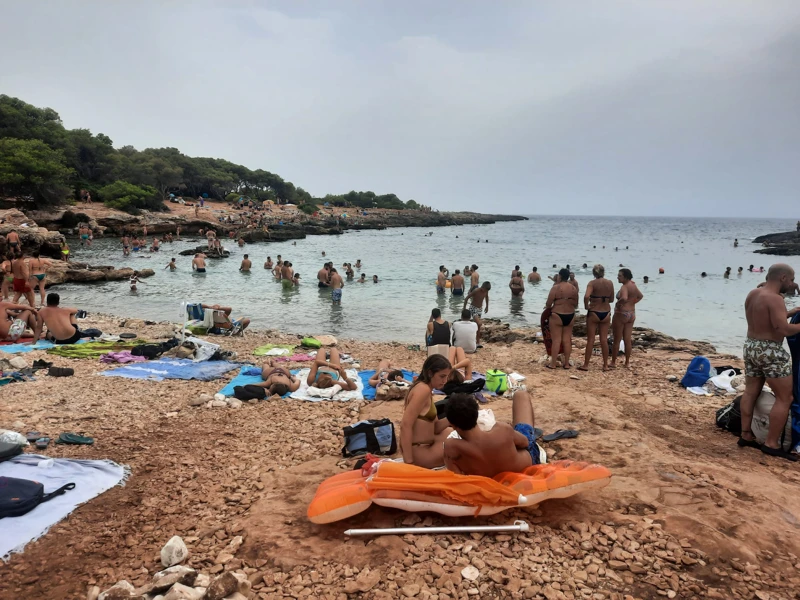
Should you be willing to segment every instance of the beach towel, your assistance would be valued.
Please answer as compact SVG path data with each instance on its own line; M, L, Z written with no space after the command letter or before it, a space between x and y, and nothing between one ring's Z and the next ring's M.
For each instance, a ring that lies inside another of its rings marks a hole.
M375 399L377 391L376 387L371 386L369 383L370 378L374 376L377 370L371 370L358 371L358 375L363 385L363 398L369 400ZM406 370L402 370L404 381L413 382L413 379L417 374L411 371Z
M33 344L32 337L28 343L20 342L0 346L0 353L17 354L30 352L36 350L44 350L55 347L55 343L45 340L40 340ZM81 339L78 343L84 342Z
M109 460L80 460L61 458L52 459L53 465L47 468L37 468L39 462L49 458L34 454L23 454L0 463L0 476L12 477L37 481L43 485L45 493L49 493L71 482L76 484L74 489L43 504L23 516L4 518L0 526L3 532L0 536L0 558L6 561L13 552L22 552L27 544L40 538L54 525L70 514L74 509L111 488L124 483L130 472L128 467L117 464Z
M241 368L240 372L224 387L218 392L226 397L234 395L234 387L263 383L261 375L262 368L248 365ZM295 375L300 371L292 369L290 372ZM282 397L286 398L290 396L290 391Z
M112 352L105 354L100 357L100 362L105 363L116 363L125 364L135 362L145 362L147 359L143 356L138 356L132 355L130 351L126 350L127 351L116 352Z
M289 356L294 351L295 347L294 345L285 344L266 344L255 349L252 353L256 356Z
M363 398L364 385L357 371L353 369L345 370L348 379L356 382L357 389L353 391L340 391L329 400L343 402ZM308 392L307 378L310 371L309 367L298 370L297 375L301 381L301 386L297 391L290 394L290 397L294 399L311 401L316 402L322 401L321 398L311 396Z
M139 339L114 342L106 341L94 341L84 342L84 340L80 340L75 344L57 345L47 350L47 353L69 358L76 358L99 359L103 354L116 351L129 350L141 344L149 343L147 340Z
M302 362L311 361L315 359L315 355L300 353L289 356L279 356L274 359L275 362Z
M172 359L166 358L139 364L132 364L102 372L103 376L137 379L144 379L152 381L161 381L165 379L172 379L209 381L220 378L224 374L240 366L236 363L221 361L209 361L196 363L188 359Z

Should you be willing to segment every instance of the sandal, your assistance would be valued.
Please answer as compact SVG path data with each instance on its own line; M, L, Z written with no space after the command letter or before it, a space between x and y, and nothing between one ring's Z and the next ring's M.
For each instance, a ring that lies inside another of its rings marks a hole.
M740 447L748 447L760 449L761 445L756 439L749 440L742 438L741 434L736 444ZM742 430L742 433L749 433L752 435L752 430Z
M556 432L542 436L542 440L545 442L549 442L558 440L563 439L567 439L576 438L579 434L579 432L574 430L565 430L557 430Z
M37 449L39 449L43 450L47 448L50 442L51 441L49 437L44 437L36 440L35 445Z
M795 455L789 452L784 451L782 448L772 448L765 445L761 445L760 450L764 453L771 456L785 459L794 462L798 461L798 456Z
M94 442L93 438L86 436L82 436L74 433L68 432L66 433L61 433L58 438L56 442L58 444L83 445L92 445Z
M39 431L31 431L26 434L26 438L29 443L33 443L35 442L42 437Z

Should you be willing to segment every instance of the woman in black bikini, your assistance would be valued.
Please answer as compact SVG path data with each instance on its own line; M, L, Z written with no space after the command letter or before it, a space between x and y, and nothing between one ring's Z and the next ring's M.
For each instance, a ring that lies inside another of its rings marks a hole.
M613 283L609 280L604 278L604 265L597 264L593 268L592 272L595 278L587 286L584 298L584 305L587 310L587 343L583 365L577 368L587 372L594 345L595 336L599 329L600 345L603 361L603 371L608 370L608 333L611 323L610 311L614 296L614 290Z
M549 321L552 340L551 363L545 367L552 369L557 367L556 362L559 354L562 350L564 355L563 369L570 369L569 360L572 347L572 333L574 322L575 310L578 305L578 291L569 281L570 272L567 268L559 270L559 278L550 291L545 309L552 309L552 315Z

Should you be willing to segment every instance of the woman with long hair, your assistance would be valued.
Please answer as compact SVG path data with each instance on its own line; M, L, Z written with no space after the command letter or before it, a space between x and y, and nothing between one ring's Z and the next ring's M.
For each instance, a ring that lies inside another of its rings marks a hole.
M442 420L437 418L437 411L433 398L433 389L442 389L451 371L451 365L448 359L438 354L426 358L420 375L410 388L405 401L404 411L401 423L400 446L404 462L427 468L444 466L443 443L452 430L446 419Z
M642 300L643 295L634 282L631 270L627 268L621 268L618 273L618 280L622 285L616 296L617 301L612 322L613 339L614 339L610 368L615 368L621 340L624 340L625 367L629 366L632 347L632 330L635 319L635 305Z
M595 279L587 285L584 298L584 305L587 311L587 343L583 365L577 368L587 372L594 347L595 334L599 332L601 350L603 361L603 371L608 370L608 333L611 323L611 303L614 299L614 287L612 282L604 277L604 267L600 264L595 264L592 270Z
M578 290L569 282L570 270L565 268L559 271L558 277L550 291L545 309L551 309L552 315L549 320L552 341L551 362L545 366L551 369L557 368L556 363L559 353L564 352L563 369L570 369L569 361L572 347L572 331L574 323L575 310L578 304Z

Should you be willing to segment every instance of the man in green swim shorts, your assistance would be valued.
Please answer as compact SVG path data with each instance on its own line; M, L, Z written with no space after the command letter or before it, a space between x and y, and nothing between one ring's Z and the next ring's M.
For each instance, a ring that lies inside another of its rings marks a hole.
M742 447L754 447L769 455L796 461L797 456L783 450L779 441L779 437L787 421L792 400L792 371L789 355L783 347L784 337L800 333L800 324L792 325L786 321L800 310L797 308L787 312L782 294L793 287L795 274L791 266L784 264L774 264L768 271L765 284L749 292L745 302L745 312L748 325L747 336L743 350L746 380L745 392L741 400L741 416L742 430L738 445ZM775 395L775 403L770 413L768 434L765 444L761 445L755 440L751 427L754 405L766 381Z

